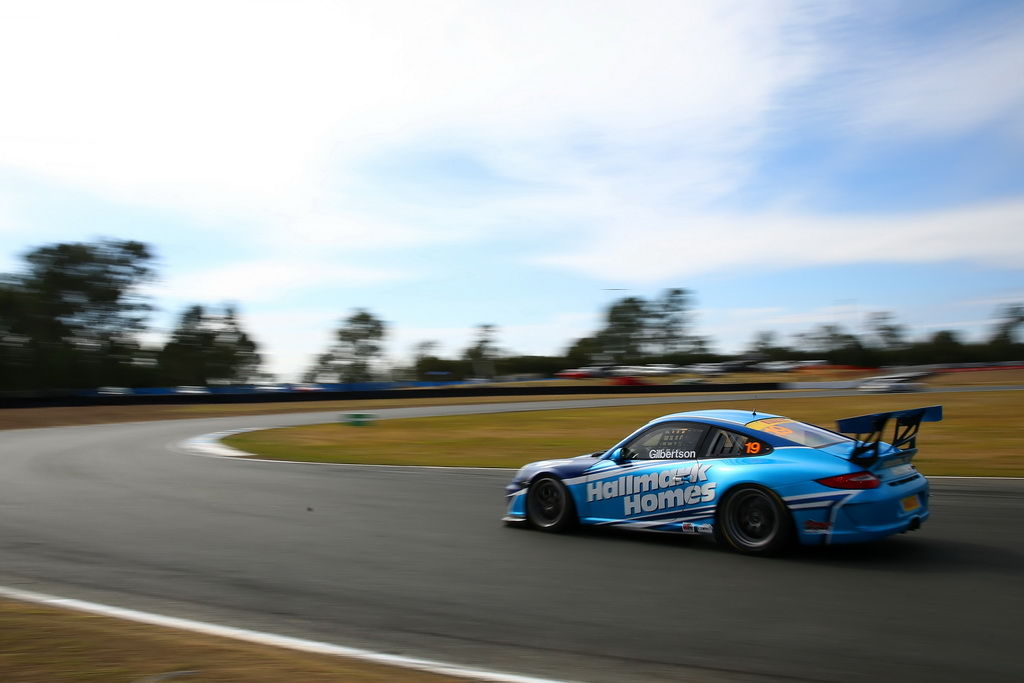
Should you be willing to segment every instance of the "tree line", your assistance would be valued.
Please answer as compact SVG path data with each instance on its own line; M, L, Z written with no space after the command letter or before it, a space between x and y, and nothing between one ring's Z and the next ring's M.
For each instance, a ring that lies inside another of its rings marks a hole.
M155 279L154 252L147 244L125 240L104 240L88 243L59 243L35 248L24 255L24 268L20 273L0 275L0 390L80 389L104 386L146 387L151 386L204 385L213 381L234 382L247 381L259 368L261 360L256 344L243 329L233 306L189 305L181 314L175 328L161 347L140 342L152 305L140 291Z
M561 356L518 356L492 351L488 367L493 374L512 375L533 373L550 375L564 368L599 365L634 365L659 363L681 365L740 359L755 361L791 361L823 359L833 364L862 367L1024 361L1024 344L1021 339L1024 328L1024 304L1006 304L996 310L996 322L985 340L967 343L956 330L938 330L923 338L913 339L891 312L873 312L866 316L866 330L859 335L837 324L823 324L793 336L788 344L773 330L756 331L741 354L728 355L715 352L708 338L693 333L693 292L675 287L649 299L632 296L615 300L605 310L601 326L592 334L572 341ZM412 373L421 379L439 371L458 378L481 376L467 351L460 359L442 359L429 352L437 348L435 343L418 344ZM485 326L491 338L496 332L495 326Z
M234 305L187 305L162 345L141 342L153 304L141 293L156 277L153 248L137 241L106 239L87 243L58 243L35 248L23 255L24 267L19 273L0 274L0 391L82 389L104 386L140 387L247 383L265 378L258 343L246 332ZM330 345L313 359L302 379L312 382L361 382L381 378L385 373L405 379L456 379L524 374L550 375L565 367L649 363L689 364L731 358L714 352L709 340L693 332L693 292L672 287L649 299L635 296L619 298L608 306L596 332L572 341L560 356L522 356L500 349L497 325L480 324L471 343L456 359L439 356L439 342L428 340L415 344L412 361L405 368L384 368L383 356L389 325L367 309L357 308L338 323ZM835 364L867 366L1004 361L1024 358L1020 334L1024 321L1024 304L1008 304L997 311L998 320L987 339L974 343L964 342L956 330L939 330L922 339L912 339L890 312L874 312L867 317L867 331L857 334L838 325L822 325L792 337L788 344L770 330L756 332L743 356L759 360L793 360L823 358Z

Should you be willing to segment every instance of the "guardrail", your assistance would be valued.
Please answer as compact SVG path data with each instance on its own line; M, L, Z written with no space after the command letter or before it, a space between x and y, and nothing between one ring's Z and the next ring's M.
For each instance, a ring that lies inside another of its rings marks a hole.
M217 393L193 395L174 394L160 395L83 396L32 396L0 397L0 408L67 407L127 405L243 404L248 403L378 400L385 399L508 397L565 395L616 395L729 392L742 391L773 391L783 388L782 383L711 383L676 385L603 386L561 386L527 387L522 386L494 387L467 385L442 388L423 388L353 391L274 392L246 394L221 394Z

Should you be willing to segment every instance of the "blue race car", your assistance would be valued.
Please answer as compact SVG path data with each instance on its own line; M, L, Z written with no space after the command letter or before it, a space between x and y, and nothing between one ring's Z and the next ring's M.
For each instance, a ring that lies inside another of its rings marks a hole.
M921 408L872 414L838 420L838 432L776 415L736 410L708 410L677 413L654 419L608 450L567 459L537 461L521 468L506 488L507 512L503 521L549 531L564 531L578 524L713 536L741 553L773 555L795 539L806 545L868 541L919 528L928 517L928 482L912 464L920 423L942 420L941 405ZM880 441L888 424L894 425L891 443Z

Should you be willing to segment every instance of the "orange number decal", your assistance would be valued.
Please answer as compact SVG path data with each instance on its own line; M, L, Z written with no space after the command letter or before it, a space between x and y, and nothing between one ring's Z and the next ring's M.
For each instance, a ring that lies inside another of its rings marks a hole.
M750 441L745 444L745 449L747 454L758 454L761 450L761 446L760 442Z
M777 435L783 436L788 435L793 433L793 430L783 427L779 425L768 425L764 430Z

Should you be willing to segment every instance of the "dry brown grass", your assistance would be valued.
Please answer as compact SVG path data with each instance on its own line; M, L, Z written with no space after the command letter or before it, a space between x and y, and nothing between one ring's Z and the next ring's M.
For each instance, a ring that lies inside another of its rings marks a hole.
M434 405L520 401L540 401L585 398L612 398L606 394L567 396L473 397L460 396L456 387L450 397L431 399L401 398L370 401L314 401L248 404L202 404L171 406L126 405L12 409L0 409L0 430L39 427L84 425L159 420L341 410L348 411L367 411L376 408L402 407L416 405ZM790 373L739 373L711 379L705 390L714 392L714 384L728 382L834 381L858 379L878 372L808 368ZM993 370L937 374L928 378L926 383L936 386L960 386L1024 384L1024 370L1001 370ZM610 380L601 378L578 380L554 380L520 383L512 386L548 385L563 386L606 386ZM649 378L654 383L667 383L679 377Z
M464 680L330 656L316 655L264 646L21 602L0 599L0 679L6 683L37 683L57 681L137 682L173 672L196 672L167 679L193 683L280 683L286 681L318 682L357 681L402 681L431 682Z
M1012 385L1024 384L1024 369L992 369L984 368L958 371L937 373L928 377L925 381L928 385L938 387L961 386Z
M303 461L455 466L516 467L534 460L569 456L606 448L646 421L674 410L671 404L391 420L383 421L369 427L329 424L242 433L228 438L225 443L263 457ZM1020 428L1020 417L1024 404L1024 392L954 393L924 396L911 394L867 395L831 398L746 398L733 402L716 402L705 407L750 409L789 416L829 427L840 417L935 404L945 405L945 421L923 425L915 464L926 474L1024 476L1024 433ZM678 410L694 410L703 407L699 404L678 404Z

